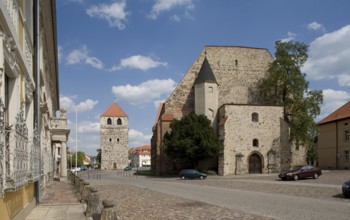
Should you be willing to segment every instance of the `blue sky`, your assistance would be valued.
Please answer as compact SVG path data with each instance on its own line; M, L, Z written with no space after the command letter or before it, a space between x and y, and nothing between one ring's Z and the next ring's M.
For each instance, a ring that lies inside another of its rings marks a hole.
M241 46L266 48L274 55L274 44L276 40L292 40L301 41L309 45L309 59L302 69L307 75L310 89L318 89L324 91L324 101L318 121L350 100L350 0L293 0L171 0L56 0L59 61L60 106L68 110L68 123L71 130L68 145L74 152L77 143L78 150L83 151L89 155L95 155L100 143L99 117L115 100L129 116L129 148L149 144L159 103L166 99L206 45L229 46ZM76 140L76 126L78 131Z

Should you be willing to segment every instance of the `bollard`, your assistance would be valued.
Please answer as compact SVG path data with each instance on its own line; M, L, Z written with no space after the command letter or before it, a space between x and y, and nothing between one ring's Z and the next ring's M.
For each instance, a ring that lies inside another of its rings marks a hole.
M81 197L81 203L85 202L86 204L87 202L87 200L90 192L89 185L90 183L86 181L83 181L83 185L84 185Z
M103 200L102 202L103 208L101 212L101 216L100 220L115 220L119 219L117 217L116 210L115 212L114 207L116 203L114 200Z
M80 180L79 187L79 191L78 191L82 197L82 195L84 187L84 180L82 177Z
M88 198L87 203L85 215L88 217L92 217L93 219L94 220L99 220L100 218L101 207L97 189L93 187L90 187L90 194Z

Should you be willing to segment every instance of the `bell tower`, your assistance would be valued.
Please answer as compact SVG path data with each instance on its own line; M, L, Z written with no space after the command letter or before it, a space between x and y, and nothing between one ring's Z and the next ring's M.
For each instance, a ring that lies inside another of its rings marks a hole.
M128 163L128 117L126 113L122 110L116 102L113 102L109 108L100 116L100 134L101 156L101 169L121 169L125 167Z

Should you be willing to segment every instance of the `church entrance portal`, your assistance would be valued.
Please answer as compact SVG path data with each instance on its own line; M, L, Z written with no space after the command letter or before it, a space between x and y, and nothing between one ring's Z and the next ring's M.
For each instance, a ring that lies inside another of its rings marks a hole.
M253 153L249 158L249 173L251 174L258 173L262 173L262 167L261 158L257 153Z

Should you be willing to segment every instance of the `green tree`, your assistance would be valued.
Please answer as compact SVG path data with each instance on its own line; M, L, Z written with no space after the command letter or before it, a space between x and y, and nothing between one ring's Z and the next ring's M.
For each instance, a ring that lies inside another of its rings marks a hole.
M187 161L191 163L195 166L200 161L207 158L212 158L217 156L219 151L219 147L217 138L209 120L203 115L197 115L192 113L179 120L175 119L170 124L171 131L165 133L163 142L164 146L164 151L167 156L175 160L183 160Z
M99 148L98 150L97 148L98 155L97 153L96 159L98 163L98 167L100 167L101 163L101 148Z
M85 153L80 151L77 152L79 153L73 152L75 153L72 153L70 158L72 161L72 167L75 167L76 165L76 161L77 163L77 167L83 166L84 164ZM67 160L68 163L69 161L69 167L70 165L70 161ZM77 157L77 162L76 160Z
M308 47L305 43L291 41L287 42L277 41L275 45L276 51L274 60L269 67L267 77L261 81L258 87L261 95L265 99L264 101L269 104L284 106L284 119L290 124L290 141L294 142L297 147L305 143L309 137L309 132L315 129L316 125L314 120L320 113L320 105L323 101L322 90L308 90L308 83L305 78L307 75L301 72L301 68L308 58L307 49L308 51Z

